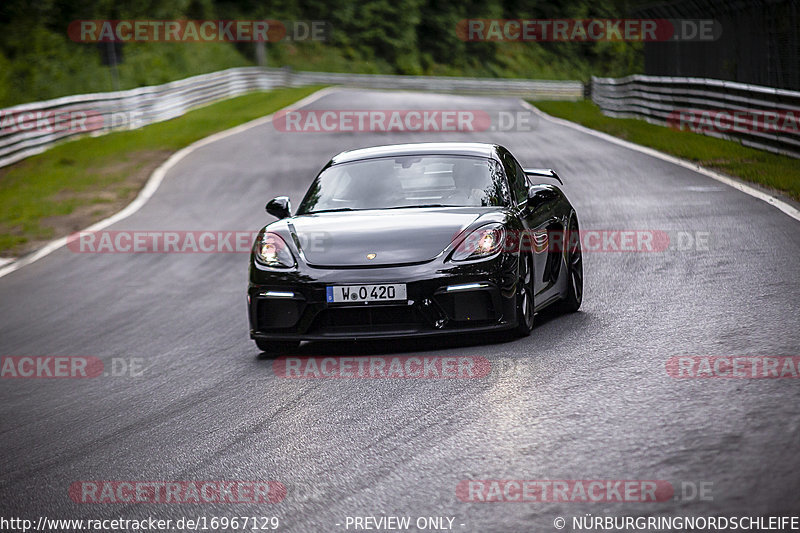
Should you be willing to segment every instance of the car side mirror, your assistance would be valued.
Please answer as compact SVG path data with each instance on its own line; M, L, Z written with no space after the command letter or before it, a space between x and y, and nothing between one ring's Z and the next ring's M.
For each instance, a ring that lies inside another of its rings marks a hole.
M291 207L289 197L285 196L279 196L269 201L266 205L266 212L280 219L286 218L291 216Z
M557 197L557 193L552 186L542 184L540 185L534 185L529 188L528 193L528 198L527 207L532 210L533 210Z

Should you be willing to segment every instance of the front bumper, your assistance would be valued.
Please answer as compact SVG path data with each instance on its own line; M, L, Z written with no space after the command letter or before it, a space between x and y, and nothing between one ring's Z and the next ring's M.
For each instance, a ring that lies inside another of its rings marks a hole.
M517 254L501 254L491 259L463 264L452 264L437 260L420 265L374 268L312 268L303 265L293 272L281 272L266 269L255 263L251 263L248 303L251 338L278 340L314 340L422 337L469 332L487 332L513 328L516 324ZM407 302L331 303L326 302L326 289L328 285L376 284L381 283L405 283L407 288ZM481 286L452 290L453 286L477 283Z

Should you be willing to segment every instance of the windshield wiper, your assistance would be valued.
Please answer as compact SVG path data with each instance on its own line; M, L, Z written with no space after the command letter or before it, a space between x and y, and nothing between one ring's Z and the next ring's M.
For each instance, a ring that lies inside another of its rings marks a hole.
M340 208L335 208L318 210L310 211L304 214L311 214L331 212L355 211L360 210L349 207L342 207Z
M462 206L447 204L418 204L416 205L406 205L382 208L378 207L359 209L348 207L334 208L310 211L302 214L312 214L334 212L359 211L364 210L402 209L413 208L443 207L464 207Z
M461 207L461 206L449 204L418 204L416 205L408 205L398 206L386 208L387 209L395 209L416 208L439 207Z

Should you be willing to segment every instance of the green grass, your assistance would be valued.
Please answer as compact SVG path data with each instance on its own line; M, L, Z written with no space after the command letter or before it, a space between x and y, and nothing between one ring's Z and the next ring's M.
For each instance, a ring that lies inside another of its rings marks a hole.
M590 128L697 163L703 167L719 171L737 178L762 185L782 193L796 200L800 200L800 160L743 146L739 143L706 136L687 131L680 131L648 123L642 120L609 118L603 115L595 104L588 100L577 102L531 102L537 107L548 114L581 124Z
M63 35L40 29L24 36L24 45L15 50L14 59L5 58L0 51L0 108L28 102L45 100L73 94L84 94L114 90L111 69L100 64L100 55L96 46L68 42ZM148 42L144 43L126 43L124 50L124 59L118 67L118 85L121 90L150 85L157 85L201 74L232 68L253 65L229 43L204 43L200 45Z
M0 170L0 255L11 256L29 251L46 240L78 230L117 211L135 197L151 172L172 153L204 137L276 111L316 91L319 87L287 88L250 94L220 102L191 111L180 117L136 130L113 133L99 137L86 137L58 145L45 152Z

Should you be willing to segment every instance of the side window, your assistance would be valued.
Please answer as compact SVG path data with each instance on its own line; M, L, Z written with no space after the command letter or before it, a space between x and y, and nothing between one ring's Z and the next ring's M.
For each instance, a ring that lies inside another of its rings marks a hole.
M500 157L503 161L503 165L507 175L514 199L516 204L521 204L527 200L528 190L526 177L521 167L509 152L503 152Z
M488 203L484 201L483 205L511 205L512 202L507 185L507 182L504 175L505 173L502 165L493 159L489 159L489 164L491 176L491 186L486 192L487 197L492 200Z
M517 172L521 177L522 175L522 181L526 189L532 185L529 179L525 173L524 170L518 162L516 162ZM525 193L527 200L527 189Z

